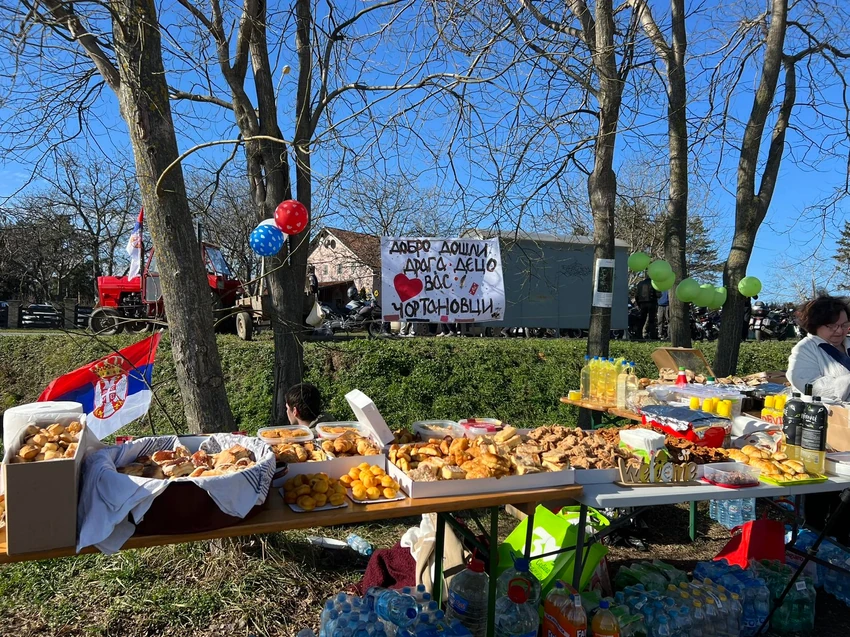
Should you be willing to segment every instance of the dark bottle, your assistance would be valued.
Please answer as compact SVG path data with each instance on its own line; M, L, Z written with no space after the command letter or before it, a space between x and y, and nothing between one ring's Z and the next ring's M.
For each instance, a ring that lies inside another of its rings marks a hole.
M820 402L821 397L814 397L811 403L807 404L801 418L802 432L801 459L805 467L806 472L812 474L824 474L825 462L827 423L828 412L826 406Z
M783 415L783 431L786 441L786 455L792 460L800 460L800 447L797 442L797 432L801 425L801 417L806 405L800 398L800 392L793 392L791 399L786 402Z

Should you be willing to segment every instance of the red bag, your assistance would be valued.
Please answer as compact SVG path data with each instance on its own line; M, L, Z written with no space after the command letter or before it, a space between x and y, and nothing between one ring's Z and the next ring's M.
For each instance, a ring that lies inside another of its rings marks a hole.
M782 522L764 517L753 521L749 521L742 525L731 530L733 537L714 559L718 560L725 559L728 563L739 565L746 570L750 560L776 560L785 563L785 529Z

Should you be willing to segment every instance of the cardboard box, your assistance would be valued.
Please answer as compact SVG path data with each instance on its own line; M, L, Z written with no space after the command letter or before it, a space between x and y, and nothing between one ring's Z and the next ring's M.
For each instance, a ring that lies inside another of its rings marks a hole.
M835 451L850 451L850 407L847 403L840 405L828 404L827 438L827 447Z
M652 358L658 369L667 368L675 370L682 366L696 374L701 374L707 376L715 376L715 375L708 362L700 350L693 348L684 348L662 347L654 350L652 354Z
M6 499L6 523L7 551L9 555L69 547L76 545L78 490L80 472L86 449L86 438L91 435L88 428L83 428L74 458L35 462L9 464L10 460L22 446L20 440L7 447L2 468ZM30 423L43 428L57 422L66 426L81 417L66 416L47 420L34 420Z
M443 480L431 482L416 482L412 480L400 469L391 462L387 462L387 473L398 482L404 492L412 498L422 498L471 495L534 489L541 489L562 486L568 486L574 484L575 469L568 469L556 472L508 476L497 479L493 478L462 480Z

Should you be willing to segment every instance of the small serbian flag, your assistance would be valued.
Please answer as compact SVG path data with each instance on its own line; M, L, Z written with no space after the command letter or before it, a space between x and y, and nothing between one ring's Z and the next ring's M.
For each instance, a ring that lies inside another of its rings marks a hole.
M82 404L88 426L98 439L102 439L148 413L152 398L150 386L154 361L161 334L157 333L116 353L81 367L52 381L39 397L37 401L74 401Z

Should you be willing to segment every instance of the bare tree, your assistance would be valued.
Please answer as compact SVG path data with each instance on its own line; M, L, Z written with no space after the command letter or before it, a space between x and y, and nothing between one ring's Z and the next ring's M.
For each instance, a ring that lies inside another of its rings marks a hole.
M724 270L723 280L728 292L723 314L714 369L720 375L734 374L737 364L746 299L737 291L738 282L745 276L757 233L768 212L786 151L786 137L791 127L792 115L797 104L798 64L814 74L819 65L824 74L812 75L811 82L815 86L823 82L823 75L835 73L839 76L844 106L847 102L847 86L840 63L850 56L837 45L842 42L840 32L846 22L841 19L845 9L838 3L829 7L821 3L802 1L794 4L794 17L789 17L789 0L771 0L768 11L756 19L742 23L735 37L738 41L747 42L747 36L756 37L765 32L759 84L753 96L752 108L741 139L737 172L735 232ZM753 43L748 42L749 49L733 71L734 87L752 53ZM783 94L777 108L775 101L780 78L784 73ZM774 120L769 141L765 140L765 128L772 115ZM729 120L729 100L725 98L723 117ZM815 145L808 133L802 132L805 143ZM845 123L841 132L846 138L848 134L845 109ZM728 94L729 86L715 89ZM812 110L817 115L819 107Z
M107 5L97 2L64 3L59 0L29 1L2 7L8 25L4 31L7 49L17 52L18 65L37 64L49 69L45 74L56 77L52 52L62 60L71 60L67 82L57 94L36 83L32 88L45 98L62 101L72 88L88 94L105 85L115 93L121 115L128 127L142 201L158 258L163 295L169 318L177 378L190 431L231 431L234 425L225 392L221 364L215 339L208 288L180 168L170 171L156 188L161 175L179 156L162 56L162 41L155 4L152 0L114 0Z
M655 48L666 69L667 117L669 154L669 195L664 223L664 254L679 282L688 276L686 253L688 204L688 161L689 143L687 123L687 94L685 60L687 45L687 36L685 24L685 0L671 0L671 43L667 41L653 16L646 0L630 0L630 4L639 18L645 32ZM691 347L691 332L689 318L689 305L680 301L675 295L671 293L669 331L673 347Z
M50 185L50 189L40 190L34 196L41 206L70 216L73 225L77 227L84 238L85 250L90 259L92 281L103 275L114 276L119 265L126 263L126 254L124 247L141 205L134 173L126 167L121 156L112 161L92 153L83 156L59 148L52 171L42 170L40 177ZM96 295L96 288L90 292Z

